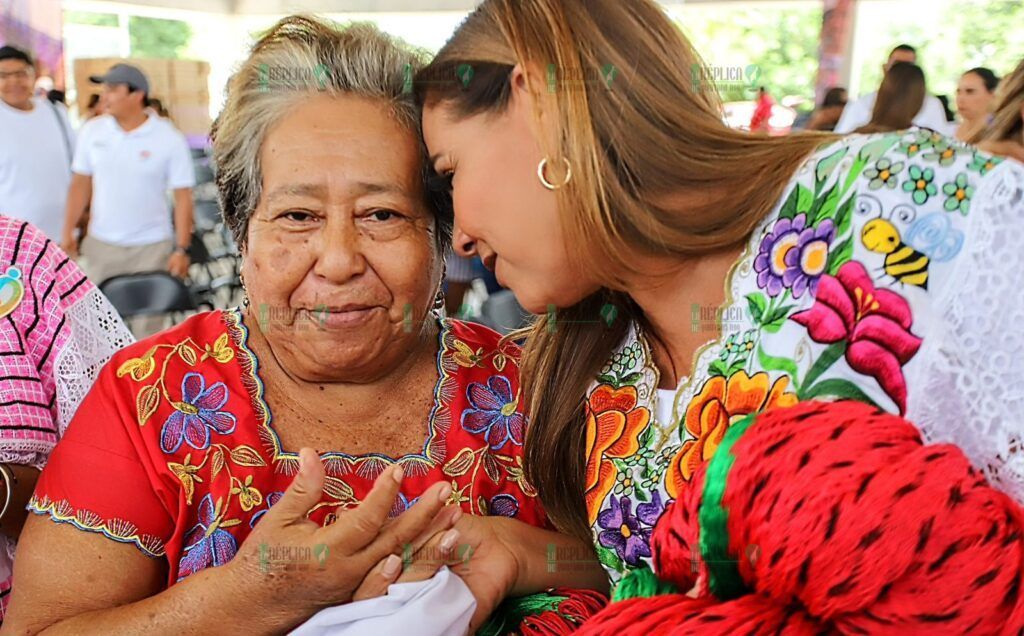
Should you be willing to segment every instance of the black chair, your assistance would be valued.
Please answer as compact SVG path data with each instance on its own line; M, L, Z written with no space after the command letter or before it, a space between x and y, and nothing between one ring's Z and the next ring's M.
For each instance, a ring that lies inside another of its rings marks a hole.
M99 287L101 292L108 298L122 317L127 318L137 316L196 311L197 307L196 303L185 283L167 272L147 272L114 276L102 282Z

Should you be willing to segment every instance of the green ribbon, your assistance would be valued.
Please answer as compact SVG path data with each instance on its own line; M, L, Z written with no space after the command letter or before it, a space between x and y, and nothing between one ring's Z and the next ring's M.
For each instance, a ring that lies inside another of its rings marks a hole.
M728 428L717 450L709 462L705 476L702 501L698 512L699 534L699 546L702 558L708 569L710 592L721 601L740 597L748 592L739 571L738 562L729 552L728 509L722 505L729 473L736 459L731 451L738 440L755 421L755 415L751 414Z

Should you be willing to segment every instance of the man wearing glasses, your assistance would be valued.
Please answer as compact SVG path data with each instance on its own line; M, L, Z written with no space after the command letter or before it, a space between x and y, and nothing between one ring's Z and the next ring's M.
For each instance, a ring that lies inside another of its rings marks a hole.
M42 97L32 97L36 76L32 60L28 53L11 46L2 46L0 50L0 157L0 213L33 223L52 240L57 241L61 238L68 187L70 183L74 138L66 110L62 104L55 104Z

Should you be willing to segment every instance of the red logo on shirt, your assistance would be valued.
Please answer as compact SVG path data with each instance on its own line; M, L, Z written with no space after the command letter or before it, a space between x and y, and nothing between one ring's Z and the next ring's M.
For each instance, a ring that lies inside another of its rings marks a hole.
M142 160L145 160L149 158L151 154L148 150L145 150L141 151L140 156Z

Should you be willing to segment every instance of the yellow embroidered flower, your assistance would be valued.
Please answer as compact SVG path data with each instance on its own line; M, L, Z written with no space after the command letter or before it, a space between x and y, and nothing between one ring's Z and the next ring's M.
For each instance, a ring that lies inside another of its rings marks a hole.
M469 486L468 484L460 489L454 479L451 483L452 492L445 505L457 505L471 500L464 493Z
M248 475L243 482L236 480L240 485L231 489L232 494L238 495L238 500L240 505L244 511L248 511L259 505L263 502L263 497L257 488L252 487L253 475Z
M117 370L116 374L118 378L128 375L135 381L144 381L155 369L155 365L154 354L157 348L153 347L141 357L137 358L132 358L124 362Z
M202 483L202 478L197 474L200 466L191 465L191 455L190 453L185 456L183 464L168 462L168 467L172 472L182 483L186 496L186 504L191 505L194 492L195 482Z
M220 363L226 363L232 360L234 356L234 351L229 345L228 335L226 333L220 335L215 342L212 348L207 344L204 348L203 359L212 358Z
M457 364L466 368L472 368L480 365L483 355L483 348L478 348L475 352L466 344L459 340L455 340L454 343L455 352L453 357Z

